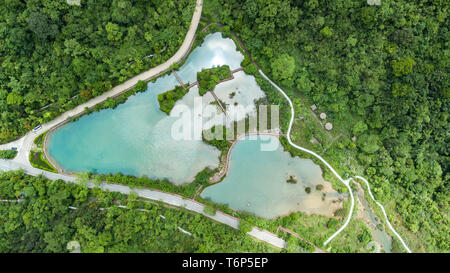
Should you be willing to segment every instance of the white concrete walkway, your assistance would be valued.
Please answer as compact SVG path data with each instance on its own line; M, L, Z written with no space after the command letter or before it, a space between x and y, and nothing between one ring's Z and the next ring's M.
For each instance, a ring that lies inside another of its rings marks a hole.
M344 225L339 228L333 235L324 242L324 245L328 244L331 240L337 236L348 224L352 216L354 205L354 197L351 189L349 183L352 178L345 180L335 171L331 165L327 162L319 155L314 152L307 149L303 147L297 145L291 141L290 134L292 127L295 115L293 104L291 100L283 90L273 82L259 69L259 72L263 78L267 80L274 87L288 100L291 110L291 117L290 122L288 128L287 137L289 144L298 149L302 151L312 155L317 158L328 167L328 168L347 188L350 194L351 200L351 205L350 210ZM370 190L370 186L366 179L359 176L355 176L355 177L363 180L366 184L368 188L369 193L371 197L383 211L386 220L389 227L401 242L407 252L411 253L410 249L408 248L406 244L400 236L395 230L390 223L388 219L385 211L382 205L375 200Z

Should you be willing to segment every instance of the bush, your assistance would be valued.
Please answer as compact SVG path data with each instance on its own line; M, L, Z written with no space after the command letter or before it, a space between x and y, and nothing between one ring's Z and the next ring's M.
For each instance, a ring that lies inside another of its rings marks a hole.
M344 208L340 208L338 209L334 212L334 216L339 217L340 217L344 218L346 215L346 210Z
M141 92L146 91L147 87L147 82L140 80L139 80L135 88L134 88L136 92Z
M239 230L244 233L248 233L249 232L253 229L253 225L245 220L242 220L242 218L239 222Z
M174 106L176 102L177 101L182 98L185 94L187 94L189 90L185 90L182 86L176 86L175 89L159 94L158 97L159 104L161 111L162 111L169 115Z
M327 223L327 228L331 229L335 229L336 228L338 224L338 220L334 218L331 218Z
M39 147L43 147L42 146L46 133L48 132L45 132L39 135L39 136L35 138L33 142Z
M207 214L212 216L216 215L216 209L213 207L209 205L206 205L203 210L203 212Z
M5 159L12 159L17 155L17 151L13 150L1 150L0 153L0 158Z
M249 57L245 55L244 59L243 60L240 65L243 67L245 67L249 65L250 63L251 65L251 61Z
M306 193L309 194L311 193L311 188L310 187L306 187L305 190Z

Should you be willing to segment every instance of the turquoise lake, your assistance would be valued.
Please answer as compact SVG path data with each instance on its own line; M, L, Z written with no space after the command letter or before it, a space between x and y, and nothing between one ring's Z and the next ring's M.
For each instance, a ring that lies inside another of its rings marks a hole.
M193 87L177 104L169 116L160 111L157 99L158 94L172 89L179 84L174 75L170 74L149 83L146 91L132 96L124 103L113 109L102 110L82 117L77 121L68 123L55 131L49 136L47 148L50 155L64 170L78 172L89 170L101 174L116 173L160 179L166 179L177 185L193 182L196 174L207 167L213 169L218 166L220 153L215 147L206 144L200 139L174 139L172 131L174 124L181 119L174 114L176 108L180 106L193 110L198 94L198 87ZM268 137L272 142L277 144L277 148L270 151L262 151L261 148L268 140L242 140L237 143L231 154L231 164L229 173L221 183L207 187L201 196L215 202L228 204L233 209L247 211L266 218L271 218L299 211L331 216L336 209L342 206L335 191L331 189L331 184L323 180L320 167L307 159L293 158L284 150L276 137ZM226 64L233 70L239 67L243 57L231 39L222 38L220 32L207 36L202 44L191 53L186 62L177 72L183 82L194 82L198 71L205 68ZM255 111L254 101L266 97L253 78L242 71L234 74L234 79L217 85L214 90L219 99L230 106L241 105L246 108L245 112L231 119L242 120L247 115L253 115ZM213 124L226 124L224 115L218 111L217 115L207 120L202 121L205 128ZM214 100L209 92L202 97L201 106L210 106ZM297 177L298 181L295 185L286 182L290 175ZM321 191L314 190L317 184L323 184L325 188ZM307 194L304 187L311 187L312 192Z
M323 180L321 168L309 159L294 158L287 152L283 148L276 137L270 136L265 136L266 139L259 137L255 140L251 140L249 136L241 140L236 144L231 153L231 162L229 172L222 182L207 188L202 192L201 197L218 203L227 204L232 209L246 211L265 218L273 218L298 211L329 216L337 209L336 204L332 202L338 198L337 193L331 189L331 184ZM278 149L271 151L261 151L261 145L270 141L278 143ZM285 182L290 176L294 176L298 179L296 184ZM321 183L325 188L319 191L314 188ZM306 193L305 187L311 187L311 193ZM326 191L326 197L322 201L322 195Z
M58 129L49 136L48 143L48 153L64 170L76 172L90 170L94 172L103 174L120 172L127 175L141 176L145 175L154 179L167 179L176 184L182 184L192 182L196 174L206 167L214 169L218 166L220 153L216 148L195 139L176 140L171 137L172 126L178 119L160 111L157 99L158 94L172 89L179 84L174 75L170 74L157 79L154 83L150 82L146 91L132 96L124 103L113 109L107 109L84 116L74 122L69 123ZM190 55L183 66L179 69L178 73L183 82L195 81L196 73L202 69L225 64L229 65L231 69L239 68L243 57L231 39L224 39L219 32L207 36L202 45L196 48ZM192 108L194 98L199 96L197 87L193 87L185 97L176 103ZM241 86L259 89L253 77L242 73L239 81ZM204 105L208 104L212 99L205 96ZM225 91L217 93L219 97L227 95ZM215 125L221 122L221 117L216 117Z

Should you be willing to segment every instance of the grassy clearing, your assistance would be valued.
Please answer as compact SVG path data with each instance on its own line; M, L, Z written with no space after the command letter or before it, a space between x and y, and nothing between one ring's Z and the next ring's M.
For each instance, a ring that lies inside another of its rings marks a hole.
M33 142L35 143L38 148L43 148L43 144L45 137L48 132L49 131L45 131L45 132L39 135L39 136L35 138Z
M41 151L30 151L29 161L33 167L52 172L57 173L59 172L49 163L45 157L44 153Z

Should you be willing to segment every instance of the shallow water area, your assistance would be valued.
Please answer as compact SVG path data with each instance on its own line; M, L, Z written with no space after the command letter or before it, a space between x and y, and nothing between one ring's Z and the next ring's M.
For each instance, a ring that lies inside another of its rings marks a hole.
M284 151L277 137L273 136L256 137L254 141L250 135L239 141L234 147L231 154L231 160L229 172L222 182L207 188L202 192L201 197L212 200L213 202L227 204L233 209L252 213L258 216L270 219L297 211L320 215L331 216L336 209L342 206L342 202L337 202L339 194L331 189L331 184L323 179L321 168L311 160L292 157L288 152ZM277 148L271 151L262 147L270 141L277 142ZM296 180L296 184L286 182L291 176ZM316 190L316 185L320 184L324 186L323 190ZM312 190L309 194L304 190L308 187Z
M222 113L210 92L199 98L197 86L192 87L186 95L177 101L169 116L160 110L157 96L179 85L177 78L171 73L148 84L147 91L132 96L124 103L113 109L102 110L82 117L77 121L66 124L52 133L48 140L48 153L64 170L80 172L88 170L100 174L117 173L138 176L146 176L153 179L166 179L177 185L192 182L197 174L205 168L213 169L218 167L220 151L214 147L204 143L201 138L201 131L216 125L224 125L256 114L255 102L265 96L264 92L260 89L254 77L241 71L234 73L234 79L218 84L213 91L227 107L228 118ZM266 218L271 218L299 211L330 216L342 203L336 202L338 195L331 188L331 184L323 180L320 167L308 159L293 158L284 151L277 137L267 137L256 140L243 139L239 141L233 149L231 156L230 172L221 183L207 188L201 195L216 202L229 204L231 208L251 212ZM238 68L243 58L231 39L223 39L219 32L207 36L203 44L191 53L186 62L177 72L184 83L195 81L196 73L202 69L217 65L228 64L232 70ZM205 117L205 110L209 107L215 114L210 117ZM269 141L276 145L275 150L266 145L266 149L260 149ZM200 130L195 123L197 116L202 116ZM285 182L291 176L297 180L296 185ZM183 120L180 110L186 111L188 120ZM324 190L315 190L318 184L323 184ZM310 195L305 192L306 186L312 189ZM178 134L185 129L188 134Z

